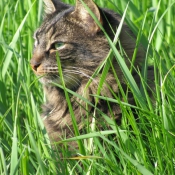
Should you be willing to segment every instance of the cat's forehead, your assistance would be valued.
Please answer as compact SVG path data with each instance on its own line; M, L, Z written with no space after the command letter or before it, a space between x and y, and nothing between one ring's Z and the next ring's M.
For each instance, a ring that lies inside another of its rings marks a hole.
M42 34L50 32L48 31L52 32L54 28L55 31L56 30L55 28L63 29L65 27L62 25L58 25L62 22L62 24L65 22L63 22L65 18L67 15L68 14L72 12L74 8L72 7L70 7L70 8L58 13L56 11L54 14L46 16L46 17L40 27L36 30L34 34L34 38L37 38L38 35L42 35ZM57 32L59 32L58 30Z

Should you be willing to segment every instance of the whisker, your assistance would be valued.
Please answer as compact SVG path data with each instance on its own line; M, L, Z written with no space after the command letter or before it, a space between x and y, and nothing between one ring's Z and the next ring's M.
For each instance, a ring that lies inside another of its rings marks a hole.
M77 74L81 74L90 79L97 84L97 82L94 78L83 72L76 70L71 70L67 69L63 71L66 73L72 73Z
M75 83L76 84L70 83L70 81L68 82L73 86L71 87L75 87L74 88L81 85L80 81L73 76L69 75L71 74L67 75L65 73L64 77L65 81L66 79L70 80ZM52 80L51 82L55 82L53 81L58 82L56 81L58 77L58 80L60 80L60 76L58 75L50 75L50 76Z
M93 71L86 69L72 66L67 66L67 68L69 68L81 71L88 72L92 74L95 73Z
M67 76L68 79L71 79L73 82L75 82L75 84L72 83L71 84L73 87L76 87L81 85L81 82L77 79L76 78L70 75L65 75L65 80ZM77 84L75 85L75 84ZM76 86L77 85L77 86Z
M87 70L82 68L78 68L73 66L67 66L65 67L67 68L63 69L63 73L65 73L64 77L68 79L69 79L77 85L79 86L81 83L79 79L70 74L78 75L82 75L87 78L91 80L97 84L98 84L96 80L92 77L89 75L87 74L93 74L93 71ZM49 80L53 82L54 80L55 79L59 78L60 79L58 71L58 69L57 65L51 65L53 66L48 67L50 66L46 67L49 69L45 69L45 73L46 71L47 75L49 75L51 80ZM74 86L76 85L72 85L74 84L72 83L71 82L72 86ZM53 76L52 74L53 72Z

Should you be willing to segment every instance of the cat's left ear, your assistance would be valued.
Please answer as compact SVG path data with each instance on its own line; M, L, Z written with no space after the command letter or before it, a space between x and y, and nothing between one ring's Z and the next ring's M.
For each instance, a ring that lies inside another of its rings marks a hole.
M43 1L45 5L45 10L46 14L51 14L55 12L56 11L60 12L61 11L65 10L70 7L70 6L64 3L60 2L60 0L43 0Z
M99 26L96 23L81 0L76 0L76 4L75 9L70 15L70 19L78 23L85 28L86 32L87 30L89 34L93 35L97 33L97 32L101 30ZM94 4L93 0L83 0L83 1L88 7L92 12L100 23L102 24L102 18L99 9L95 3Z

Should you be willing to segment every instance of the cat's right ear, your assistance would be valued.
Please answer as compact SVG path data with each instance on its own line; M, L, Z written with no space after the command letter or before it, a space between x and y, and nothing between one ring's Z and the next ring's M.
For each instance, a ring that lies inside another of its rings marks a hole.
M56 11L58 11L59 12L64 10L70 7L69 5L63 3L58 0L43 0L43 1L45 5L45 13L47 14L51 14L55 12Z

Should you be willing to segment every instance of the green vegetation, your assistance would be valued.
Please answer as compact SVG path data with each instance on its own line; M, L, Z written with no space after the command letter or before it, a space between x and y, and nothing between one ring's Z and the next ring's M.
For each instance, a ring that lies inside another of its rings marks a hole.
M97 4L103 7L111 8L122 15L126 13L125 19L137 37L137 42L141 41L145 48L147 54L147 58L145 62L145 68L149 64L153 65L155 69L155 90L154 94L155 102L153 106L145 88L146 71L142 71L143 83L140 89L136 86L131 74L122 61L121 57L111 41L112 54L116 55L119 63L124 72L128 87L134 94L137 106L132 106L127 103L126 97L123 93L123 101L116 97L115 99L105 99L119 104L123 112L122 126L116 126L112 119L102 113L101 115L107 123L111 125L111 129L106 127L101 133L94 130L84 135L69 139L65 142L65 146L62 150L63 159L60 158L58 153L52 150L40 116L41 105L45 99L44 98L42 87L31 70L29 62L32 55L33 41L32 37L33 33L42 20L42 0L4 0L0 2L0 17L1 21L0 26L0 175L15 175L19 174L24 175L34 175L75 174L79 171L82 174L87 174L91 175L102 174L118 175L122 174L129 175L141 174L170 175L175 174L175 96L175 84L174 59L175 51L174 47L175 43L175 21L174 17L175 9L175 1L171 0L162 1L160 0L132 0L127 8L128 0L112 0L108 1L100 0L96 0ZM79 153L85 153L85 157L70 157L66 145L71 140L77 139L83 140L81 141ZM101 82L102 85L106 72L110 65L110 54L109 58L105 60ZM130 109L135 109L139 120L134 119L134 112ZM67 95L67 99L69 103L68 94L72 92L63 87ZM63 2L74 3L73 1L66 0ZM97 94L96 98L105 98Z

